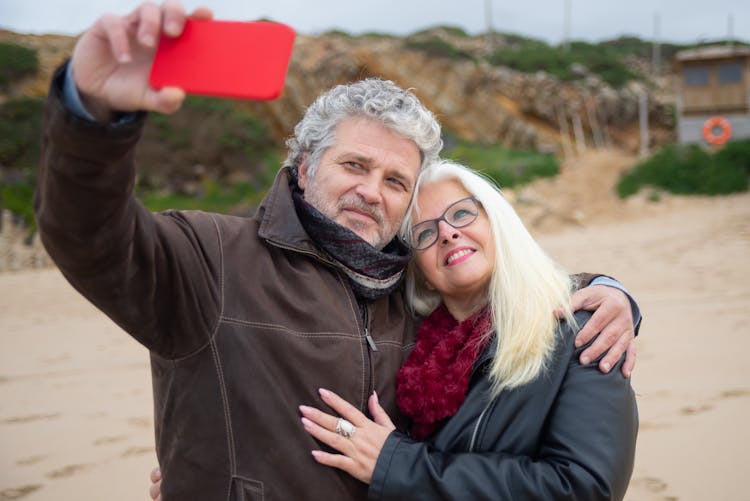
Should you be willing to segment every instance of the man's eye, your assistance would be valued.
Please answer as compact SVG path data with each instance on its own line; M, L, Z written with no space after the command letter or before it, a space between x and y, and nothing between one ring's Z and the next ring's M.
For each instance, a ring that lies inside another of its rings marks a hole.
M402 181L397 178L388 178L388 182L404 191L408 191L407 187L406 186Z
M345 161L347 162L343 162L343 164L354 169L358 169L359 170L363 169L363 167L360 163L353 161Z

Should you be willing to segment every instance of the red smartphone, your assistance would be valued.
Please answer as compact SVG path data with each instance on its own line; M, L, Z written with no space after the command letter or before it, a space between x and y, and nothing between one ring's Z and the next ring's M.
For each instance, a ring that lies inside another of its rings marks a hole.
M176 38L161 36L150 73L150 83L156 89L168 86L181 87L185 93L255 100L271 100L281 95L296 33L291 27L280 23L263 21L246 22L188 19L182 34Z

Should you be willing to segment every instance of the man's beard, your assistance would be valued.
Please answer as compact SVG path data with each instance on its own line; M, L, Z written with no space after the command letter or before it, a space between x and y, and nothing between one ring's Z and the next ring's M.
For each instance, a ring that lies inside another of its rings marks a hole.
M370 224L366 229L355 222L346 227L366 241L376 249L382 249L394 238L395 232L384 226L385 216L380 208L366 202L359 196L355 194L350 194L332 202L317 196L318 191L311 182L304 194L305 200L324 215L338 224L344 226L337 218L346 209L355 209L372 217L377 224L374 236Z

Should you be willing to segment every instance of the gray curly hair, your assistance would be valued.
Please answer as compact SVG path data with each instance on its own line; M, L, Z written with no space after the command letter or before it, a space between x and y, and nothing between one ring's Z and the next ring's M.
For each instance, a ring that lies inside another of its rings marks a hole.
M312 176L324 152L335 143L335 131L340 122L349 118L365 118L380 122L389 129L415 142L420 151L423 168L435 160L443 145L440 126L433 114L428 110L411 91L402 89L390 81L373 77L350 84L336 86L318 97L306 111L304 117L295 127L294 136L287 140L288 155L284 165L297 169L303 160L307 162L309 175Z

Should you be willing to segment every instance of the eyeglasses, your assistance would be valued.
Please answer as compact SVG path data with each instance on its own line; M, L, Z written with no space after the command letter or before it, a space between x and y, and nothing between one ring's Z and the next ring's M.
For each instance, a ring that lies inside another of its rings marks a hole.
M439 218L423 221L416 225L411 229L409 245L416 250L423 250L433 245L439 239L439 225L440 221L444 221L454 228L463 228L475 221L478 215L478 204L476 199L472 196L457 201L449 206Z

